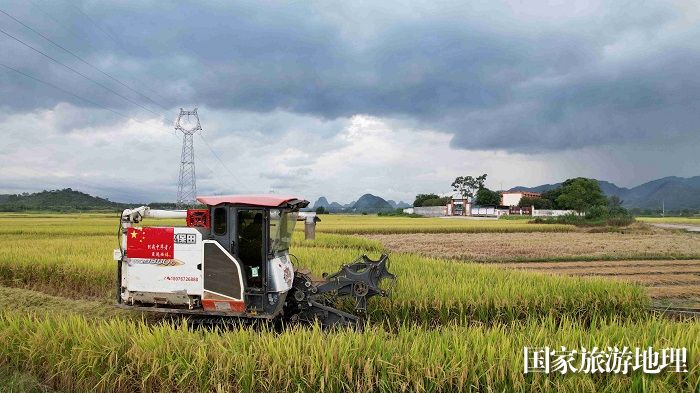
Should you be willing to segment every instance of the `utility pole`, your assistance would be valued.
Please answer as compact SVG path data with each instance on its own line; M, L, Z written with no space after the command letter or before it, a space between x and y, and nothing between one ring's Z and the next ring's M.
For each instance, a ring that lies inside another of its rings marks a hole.
M196 107L192 111L181 109L175 124L175 129L183 133L183 140L180 165L176 208L183 208L196 204L196 198L197 194L196 189L195 162L194 157L193 134L198 131L202 130Z
M665 217L665 199L662 199L662 217Z

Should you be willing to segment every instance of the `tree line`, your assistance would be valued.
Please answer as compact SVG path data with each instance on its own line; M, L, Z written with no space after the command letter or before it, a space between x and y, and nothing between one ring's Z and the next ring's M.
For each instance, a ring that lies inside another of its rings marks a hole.
M618 223L626 225L633 221L632 215L622 206L623 201L617 196L606 197L602 191L597 180L580 177L565 180L559 187L547 191L536 197L522 197L519 203L519 207L528 207L532 206L536 209L572 210L578 213L569 217L552 219L552 221L560 221L565 220L574 221ZM501 196L499 192L488 189L485 185L487 174L483 174L479 176L459 176L451 184L452 189L464 199L469 201L478 206L497 206L501 204ZM418 194L414 202L413 207L428 206L444 206L450 202L451 197L441 197L436 194Z

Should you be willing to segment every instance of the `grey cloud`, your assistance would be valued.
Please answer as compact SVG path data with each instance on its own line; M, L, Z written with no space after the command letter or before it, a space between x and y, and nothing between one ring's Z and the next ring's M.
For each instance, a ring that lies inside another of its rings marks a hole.
M308 176L311 172L311 168L297 168L286 173L272 172L265 172L261 173L261 177L268 179L282 181L294 181Z
M84 2L66 8L63 0L40 5L62 24L57 23L22 1L11 3L6 9L119 78L123 78L166 108L178 108L184 101L231 113L260 113L239 121L247 131L276 136L289 130L294 116L265 116L272 113L288 113L321 119L306 131L331 136L341 128L333 120L363 113L396 120L422 128L432 128L453 134L452 147L477 150L496 149L514 152L552 151L644 140L665 133L680 135L695 133L695 107L700 99L700 86L696 80L698 37L698 10L681 3L655 2L610 2L580 6L552 6L548 2L468 4L417 2L410 5L366 2L332 6L324 3L174 3L165 8L160 2ZM134 115L148 113L91 84L5 39L0 39L1 50L10 55L9 64L111 107ZM68 101L85 107L90 105L0 69L0 105L17 110L53 107L57 102ZM3 27L96 78L101 77L6 18L1 21ZM110 86L158 113L171 113L103 78ZM74 8L80 8L101 26L97 28ZM216 126L224 133L237 131Z

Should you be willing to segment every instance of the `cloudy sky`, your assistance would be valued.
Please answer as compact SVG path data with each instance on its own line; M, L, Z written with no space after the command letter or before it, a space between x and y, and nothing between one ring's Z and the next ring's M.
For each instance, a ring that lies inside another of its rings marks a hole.
M495 189L555 182L574 176L596 177L629 187L661 176L700 176L700 76L700 4L695 1L534 1L296 2L6 0L0 3L0 194L70 187L121 201L175 200L181 140L172 127L180 107L198 107L204 132L194 138L199 194L276 192L348 202L367 192L390 199L411 201L418 192L448 192L455 176L488 173L488 186Z

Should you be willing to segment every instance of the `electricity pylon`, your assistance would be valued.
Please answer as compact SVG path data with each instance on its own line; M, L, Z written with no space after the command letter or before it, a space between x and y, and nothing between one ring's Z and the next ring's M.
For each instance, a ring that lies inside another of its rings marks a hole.
M175 124L175 129L183 133L183 140L180 165L178 186L177 201L176 203L178 208L182 208L195 205L197 196L196 187L195 164L194 156L193 135L196 132L202 130L199 118L197 112L197 108L187 111L181 108ZM182 124L186 117L186 124ZM190 121L191 116L195 119Z

